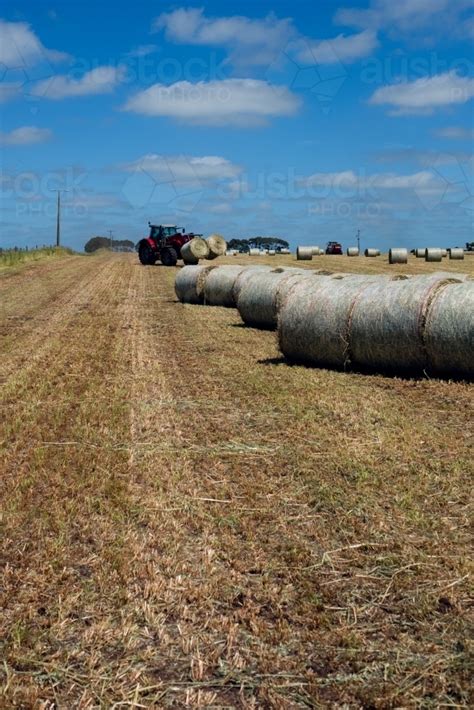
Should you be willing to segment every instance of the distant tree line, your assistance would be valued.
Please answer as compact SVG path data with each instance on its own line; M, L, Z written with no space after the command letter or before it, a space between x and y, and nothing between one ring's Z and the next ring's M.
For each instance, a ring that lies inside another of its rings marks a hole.
M247 239L232 239L228 241L228 249L236 249L242 252L247 252L252 248L257 248L262 249L262 248L279 250L280 248L289 248L289 243L282 239L274 237L259 237L261 236Z
M120 240L107 238L107 237L96 236L88 240L84 247L85 253L92 253L100 249L108 249L114 251L134 251L134 242L130 240Z

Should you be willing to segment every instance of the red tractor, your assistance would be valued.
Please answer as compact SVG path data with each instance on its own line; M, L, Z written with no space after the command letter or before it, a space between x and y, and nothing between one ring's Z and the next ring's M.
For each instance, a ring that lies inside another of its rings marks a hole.
M342 246L340 243L333 241L329 241L327 244L325 252L328 255L343 255Z
M201 236L193 233L186 234L184 229L179 228L175 225L153 225L149 223L150 231L149 236L140 240L136 246L141 264L146 265L152 265L159 261L165 266L175 266L177 262L181 257L181 247L196 236Z

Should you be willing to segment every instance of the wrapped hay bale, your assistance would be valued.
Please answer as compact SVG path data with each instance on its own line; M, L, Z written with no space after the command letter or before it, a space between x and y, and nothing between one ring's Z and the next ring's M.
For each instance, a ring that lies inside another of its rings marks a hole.
M296 252L297 260L312 260L313 254L313 252L312 247L302 246L298 246Z
M461 248L451 248L449 254L449 258L452 260L463 260L464 258L464 250Z
M278 310L281 301L279 297L281 290L285 291L295 283L305 279L313 279L317 278L312 271L306 270L299 273L276 270L264 273L255 273L246 279L239 292L237 303L237 307L244 323L251 326L266 329L272 329L276 327Z
M249 256L259 256L261 253L259 249L251 248L249 251Z
M227 246L226 242L222 236L217 234L213 234L206 239L209 249L209 253L207 257L208 260L212 260L216 258L225 254Z
M387 282L389 277L362 275L349 275L345 278L338 279L328 278L314 279L314 281L303 280L292 288L282 302L278 317L278 336L280 348L285 357L297 361L326 366L343 367L348 359L349 345L348 338L349 322L354 303L361 293L371 284L380 280Z
M181 268L176 276L175 283L175 291L178 298L182 303L199 304L203 304L203 287L208 273L216 267L212 266L198 266L192 265Z
M448 279L444 275L435 274L431 275L414 276L407 280L394 280L369 284L358 297L354 303L349 326L350 358L355 364L395 371L422 369L427 366L426 352L423 341L423 322L431 301L438 290L455 279Z
M317 256L323 253L320 247L318 246L313 246L311 247L312 251L312 255L314 256Z
M442 257L444 258L447 257L448 253L448 250L443 248L441 249L442 253Z
M375 248L367 248L364 253L366 257L376 257L380 255L380 250Z
M426 248L418 248L416 249L415 250L415 254L416 258L425 258L426 252Z
M405 248L391 248L389 251L389 264L395 264L402 263L404 264L408 262L408 250Z
M282 248L280 251L280 255L281 254L287 255L290 254L290 249L286 248Z
M353 257L358 256L359 256L359 248L355 246L351 247L348 247L347 250L347 256Z
M424 327L424 344L427 352L429 369L434 372L474 377L474 281L467 281L463 283L449 284L437 292L429 308Z
M272 249L268 251L268 255L275 256L276 254L276 250Z
M200 259L206 259L209 253L209 248L207 243L203 238L195 237L181 247L181 257L186 264L197 264Z
M427 248L425 251L425 261L430 262L438 262L442 261L442 250L439 248Z
M272 271L272 267L265 265L253 265L246 267L236 278L232 290L232 297L235 305L237 304L239 295L242 288L246 282L253 274L258 272L263 273Z

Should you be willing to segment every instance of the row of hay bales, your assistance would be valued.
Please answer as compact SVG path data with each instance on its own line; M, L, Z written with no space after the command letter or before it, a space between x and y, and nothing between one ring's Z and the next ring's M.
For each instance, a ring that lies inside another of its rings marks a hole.
M289 268L274 269L268 266L192 266L181 269L176 278L175 289L181 302L238 308L243 321L250 326L265 329L278 329L278 341L282 353L289 360L327 367L346 368L350 365L394 372L425 371L447 375L474 376L474 281L466 275L444 273L410 276L344 274Z
M213 260L220 256L223 256L226 252L227 245L223 237L217 234L213 234L206 239L199 237L195 237L181 247L181 257L186 265L197 265L200 259Z
M454 260L460 260L464 259L464 250L461 248L444 249L438 248L424 248L415 250L415 254L417 258L423 257L428 262L441 262L443 258L448 257ZM403 264L408 262L409 253L407 248L390 248L389 253L389 264ZM302 246L297 248L297 260L310 260L316 255L320 255L325 252L318 247L306 247ZM364 253L365 257L377 257L381 255L381 251L376 248L365 248ZM360 255L359 247L355 246L347 247L346 254L350 257L356 257Z

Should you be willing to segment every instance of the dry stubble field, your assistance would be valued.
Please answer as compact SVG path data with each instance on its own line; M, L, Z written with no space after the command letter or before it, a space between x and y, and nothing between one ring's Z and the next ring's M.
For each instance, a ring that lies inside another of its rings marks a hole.
M392 378L289 366L278 354L274 334L242 327L237 311L176 304L173 287L175 269L139 266L135 255L101 255L94 257L69 256L4 271L0 277L2 356L2 527L1 706L30 708L161 707L249 708L350 707L468 707L472 652L472 600L469 580L470 524L469 508L472 471L472 385L461 382ZM369 271L389 268L383 260L321 257L307 267ZM440 269L414 260L406 267L389 267L407 273ZM443 269L473 270L474 259L441 265ZM268 258L275 266L292 261Z

